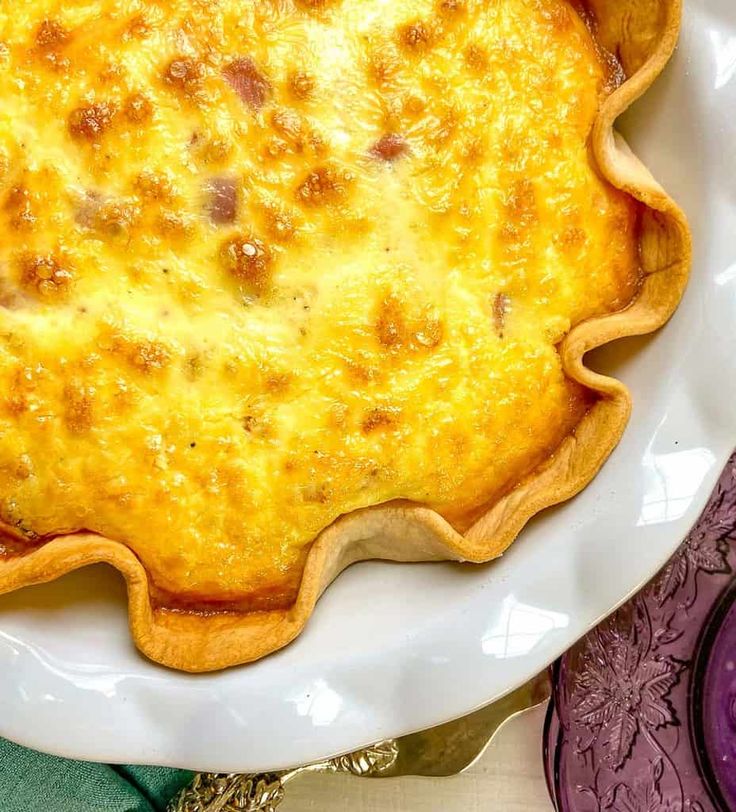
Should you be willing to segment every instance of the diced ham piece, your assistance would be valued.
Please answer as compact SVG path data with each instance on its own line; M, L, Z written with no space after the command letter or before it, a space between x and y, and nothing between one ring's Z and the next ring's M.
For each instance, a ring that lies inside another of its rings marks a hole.
M244 57L235 60L227 65L223 71L224 78L245 104L253 110L258 111L264 106L270 95L271 89L270 82L260 71L252 59Z
M208 180L205 185L206 203L208 214L213 223L219 225L228 225L236 222L238 211L238 189L236 179L229 177L215 177Z

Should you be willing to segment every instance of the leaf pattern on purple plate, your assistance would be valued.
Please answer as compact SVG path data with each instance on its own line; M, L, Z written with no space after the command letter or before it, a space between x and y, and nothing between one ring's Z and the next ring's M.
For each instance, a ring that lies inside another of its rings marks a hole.
M711 607L732 583L731 575L736 569L736 453L729 462L699 520L683 542L679 550L654 580L636 597L593 630L560 661L548 732L548 776L561 812L723 812L711 798L695 762L694 748L688 733L693 656ZM736 699L730 709L736 726Z
M615 770L620 769L628 758L637 735L643 729L650 731L675 723L674 712L666 697L677 682L681 666L672 658L653 653L646 609L641 602L634 602L632 611L619 612L589 636L582 658L584 666L578 673L571 700L571 717L595 734L593 741L599 740L604 748L603 760Z

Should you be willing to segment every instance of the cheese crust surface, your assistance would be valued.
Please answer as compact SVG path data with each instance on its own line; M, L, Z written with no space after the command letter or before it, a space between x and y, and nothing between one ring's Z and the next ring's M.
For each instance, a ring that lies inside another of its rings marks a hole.
M434 508L460 530L549 458L591 405L592 395L565 376L556 345L580 321L626 307L640 283L636 203L598 176L587 145L600 103L619 80L617 63L598 48L583 20L566 0L165 0L32 0L0 12L0 520L5 529L0 554L14 556L59 535L87 530L127 544L141 560L164 601L194 605L230 602L253 609L284 607L294 600L310 543L333 520L356 509L402 499Z

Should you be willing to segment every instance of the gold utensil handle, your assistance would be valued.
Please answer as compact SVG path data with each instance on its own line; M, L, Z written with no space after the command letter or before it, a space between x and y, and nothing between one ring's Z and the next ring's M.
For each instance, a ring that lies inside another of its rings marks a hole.
M529 682L496 702L462 718L422 732L396 739L386 740L346 755L286 771L252 774L227 774L199 773L193 781L169 806L167 812L274 812L283 800L286 783L305 772L344 773L360 777L378 778L397 777L405 775L445 776L459 773L471 765L483 752L503 724L518 713L536 706L549 697L551 688L549 674L545 671Z
M279 806L284 796L282 777L276 773L266 773L258 775L250 775L198 773L192 782L169 806L167 812L231 812L235 810L251 812L270 812Z
M169 806L167 812L274 812L283 800L285 784L298 775L310 772L346 773L361 777L378 776L393 765L398 755L398 746L394 740L386 740L346 755L287 771L256 774L226 774L204 773L197 774L192 782Z

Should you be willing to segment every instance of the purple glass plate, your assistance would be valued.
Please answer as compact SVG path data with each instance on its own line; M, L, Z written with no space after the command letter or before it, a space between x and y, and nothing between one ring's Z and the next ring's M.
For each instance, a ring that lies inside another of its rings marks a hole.
M734 453L696 526L664 570L638 595L571 649L554 667L554 689L545 729L545 766L551 796L558 812L736 812L736 582L732 574L736 568L736 457Z

